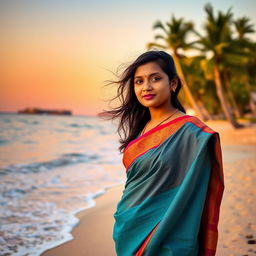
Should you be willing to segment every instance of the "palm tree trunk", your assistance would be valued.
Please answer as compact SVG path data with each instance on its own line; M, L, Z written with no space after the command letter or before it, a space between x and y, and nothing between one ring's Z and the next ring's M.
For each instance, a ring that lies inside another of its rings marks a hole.
M254 114L255 116L256 112L256 105L253 100L252 97L252 90L250 84L248 82L248 77L247 77L243 79L244 81L245 88L248 94L249 98L249 106L251 110L252 114Z
M199 118L203 120L203 121L207 119L208 118L204 116L201 110L197 104L186 82L186 80L181 66L180 61L178 54L174 51L172 57L173 55L173 57L177 71L179 75L183 82L183 84L184 90L192 107L195 111Z
M224 71L224 77L225 83L227 90L228 95L230 99L232 105L234 109L234 111L236 118L241 118L241 113L239 108L236 102L233 91L232 91L230 79L228 72L229 71Z
M199 92L197 95L197 103L199 106L204 115L207 119L208 120L213 120L213 117L212 116L204 105L203 100L202 102L202 98Z
M214 76L216 88L216 92L221 104L222 109L227 119L231 124L234 128L239 128L244 126L240 124L239 124L234 117L233 113L231 113L224 95L223 90L222 82L220 77L220 73L218 63L215 63L214 68Z

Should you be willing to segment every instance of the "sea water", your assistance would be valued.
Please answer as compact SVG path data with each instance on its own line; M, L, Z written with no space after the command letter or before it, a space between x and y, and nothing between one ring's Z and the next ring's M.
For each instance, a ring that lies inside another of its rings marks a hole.
M90 116L27 115L23 114L0 114L0 255L39 255L45 250L72 239L71 231L79 221L74 214L80 211L95 206L94 198L105 193L106 189L125 182L125 171L121 161L122 156L118 150L118 137L114 123Z

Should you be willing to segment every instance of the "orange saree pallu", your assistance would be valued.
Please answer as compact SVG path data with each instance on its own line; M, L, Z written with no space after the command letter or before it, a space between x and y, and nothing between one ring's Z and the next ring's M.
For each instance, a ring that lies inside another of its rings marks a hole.
M113 229L113 237L115 244L117 256L163 256L167 255L178 256L212 256L216 254L218 235L218 226L220 206L224 189L224 181L221 148L219 134L206 125L198 117L184 115L152 129L144 134L131 141L125 149L123 156L123 163L126 169L127 177L122 196L114 214L115 223Z

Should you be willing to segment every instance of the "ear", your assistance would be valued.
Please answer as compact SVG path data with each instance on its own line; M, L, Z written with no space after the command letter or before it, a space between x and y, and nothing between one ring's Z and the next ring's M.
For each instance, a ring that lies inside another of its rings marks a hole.
M175 93L178 83L178 82L177 78L173 78L170 83L170 87L171 91L174 91Z

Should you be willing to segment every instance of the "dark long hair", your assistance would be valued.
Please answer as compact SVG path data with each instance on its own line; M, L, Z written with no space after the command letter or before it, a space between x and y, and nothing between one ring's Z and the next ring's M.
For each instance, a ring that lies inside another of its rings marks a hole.
M175 78L179 81L175 92L171 91L171 102L172 106L176 108L185 113L187 113L181 104L178 99L178 94L182 86L181 80L177 74L174 62L172 57L167 53L163 51L155 50L151 50L142 54L131 64L125 69L118 81L113 81L107 80L109 83L106 85L113 84L118 84L117 92L117 96L109 100L112 101L118 98L121 102L120 106L116 107L111 110L103 110L103 112L98 113L98 116L106 118L109 120L117 119L119 120L117 131L120 137L119 141L120 143L119 151L122 153L131 140L135 139L136 137L142 130L146 124L150 119L150 113L148 108L140 104L135 94L134 89L134 76L137 68L142 65L153 61L159 64L162 70L168 75L169 81ZM124 137L122 139L121 130L124 134Z

